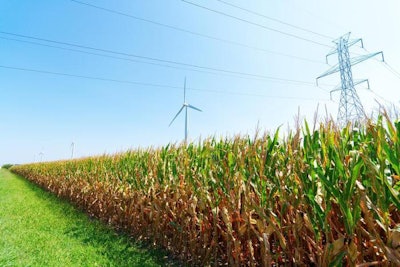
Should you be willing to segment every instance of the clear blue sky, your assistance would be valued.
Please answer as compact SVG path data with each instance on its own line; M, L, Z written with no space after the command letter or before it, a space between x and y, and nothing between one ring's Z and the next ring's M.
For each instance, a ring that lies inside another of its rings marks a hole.
M180 116L169 128L169 123L183 103L183 80L187 77L187 97L190 104L200 108L203 112L189 111L189 137L192 142L211 135L221 136L253 133L257 125L263 130L272 131L281 125L286 129L288 124L292 124L299 108L303 117L312 118L318 105L336 117L339 94L333 94L334 101L329 101L329 91L340 82L337 74L322 80L320 87L313 86L316 78L330 67L325 64L325 56L333 46L332 40L350 31L353 38L363 38L366 49L371 52L384 51L386 61L396 70L400 71L399 0L376 1L316 0L295 1L229 0L225 1L262 14L285 23L281 23L240 10L216 0L191 0L189 1L254 23L250 24L177 0L81 0L83 2L148 20L144 21L94 8L68 0L13 1L0 0L0 98L0 163L25 163L40 159L39 153L44 152L43 160L69 159L71 152L71 142L75 143L75 157L123 151L132 148L164 145L171 142L182 142L184 132L184 116ZM354 78L369 78L373 92L366 91L364 85L357 90L368 114L374 109L376 99L385 104L384 99L400 104L400 78L385 68L383 64L374 59L353 67ZM124 53L118 54L23 37L27 36ZM90 79L28 71L26 69L99 78L104 80ZM186 30L185 32L148 22L155 22ZM354 53L369 53L354 46ZM109 80L127 81L136 83L122 83ZM307 29L302 31L287 24ZM145 58L132 57L125 54L137 55ZM194 64L203 68L188 67ZM251 74L240 75L231 72Z

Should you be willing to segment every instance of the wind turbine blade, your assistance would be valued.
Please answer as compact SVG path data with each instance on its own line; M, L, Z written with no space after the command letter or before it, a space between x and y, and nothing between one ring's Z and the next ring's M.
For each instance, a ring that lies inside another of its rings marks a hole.
M202 110L189 104L188 107L198 111L202 112Z
M182 111L183 110L185 106L183 105L172 120L169 125L170 127L171 125L178 116Z

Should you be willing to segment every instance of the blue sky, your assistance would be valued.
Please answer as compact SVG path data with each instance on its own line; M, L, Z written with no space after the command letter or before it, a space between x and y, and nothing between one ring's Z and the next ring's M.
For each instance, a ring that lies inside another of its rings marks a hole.
M299 108L303 117L311 119L318 105L336 117L339 94L333 94L333 101L329 101L329 91L340 82L337 74L322 80L320 87L314 86L315 78L331 67L325 64L325 56L333 46L332 40L350 31L353 38L363 38L365 47L369 52L384 51L386 61L396 70L400 72L400 37L397 33L400 26L398 15L400 4L397 0L373 1L318 0L295 1L229 0L225 1L281 21L285 24L237 9L217 0L192 0L188 1L242 19L238 20L177 0L122 0L116 1L86 0L82 2L148 20L144 21L98 9L69 0L12 1L0 0L0 86L1 90L0 115L0 163L22 163L38 161L40 152L44 153L43 160L68 159L71 154L71 142L75 143L75 157L119 152L132 148L164 145L171 142L182 142L184 135L184 116L180 116L169 128L169 123L183 103L183 80L187 77L187 101L204 112L189 111L189 139L195 142L210 135L231 136L238 134L252 134L258 125L263 130L272 131L281 125L285 128L293 123ZM369 60L353 68L354 78L369 78L372 92L361 86L357 90L368 114L376 107L375 98L385 105L388 100L398 105L400 98L400 78L388 70L378 60ZM44 39L100 49L102 51L44 41ZM31 70L96 78L100 80L37 72ZM148 21L183 29L188 32L174 30ZM352 47L354 55L367 52L357 47ZM108 53L104 49L125 54ZM301 30L288 24L309 30ZM187 67L195 65L202 68Z

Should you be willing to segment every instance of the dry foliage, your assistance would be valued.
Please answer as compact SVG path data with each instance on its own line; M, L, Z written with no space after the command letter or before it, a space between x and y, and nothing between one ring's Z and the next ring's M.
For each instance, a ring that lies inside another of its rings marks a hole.
M64 198L68 199L92 215L132 234L168 249L190 265L269 266L296 265L303 266L400 266L400 196L400 123L393 124L387 119L380 117L376 123L368 122L365 127L358 129L349 126L339 130L333 123L321 124L318 129L311 131L306 123L302 129L298 129L282 141L278 137L278 133L255 138L236 138L232 140L221 140L209 139L197 146L192 145L168 146L164 148L133 151L113 156L104 156L76 160L14 166L12 170Z

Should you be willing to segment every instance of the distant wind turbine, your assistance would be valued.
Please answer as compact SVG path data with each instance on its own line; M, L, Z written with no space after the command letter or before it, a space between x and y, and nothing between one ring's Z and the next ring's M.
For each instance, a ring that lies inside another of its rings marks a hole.
M44 161L43 160L44 153L42 152L39 153L40 158L40 162Z
M75 144L73 141L71 144L71 160L74 156L74 152Z
M169 126L171 126L174 121L179 115L183 110L184 108L185 110L185 145L187 142L187 132L188 134L187 126L188 108L189 108L202 112L202 110L187 103L186 100L186 78L185 76L184 85L184 101L181 108L179 110L175 116L170 123Z

